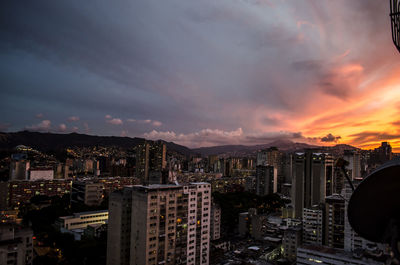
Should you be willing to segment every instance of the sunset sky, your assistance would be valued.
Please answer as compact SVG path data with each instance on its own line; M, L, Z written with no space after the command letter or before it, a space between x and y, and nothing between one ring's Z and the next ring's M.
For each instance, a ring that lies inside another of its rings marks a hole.
M377 147L381 141L388 141L400 153L400 56L391 40L389 12L389 1L362 0L131 0L67 1L43 1L1 1L0 9L0 131L17 131L24 130L60 132L75 132L101 135L134 136L171 141L191 147L209 146L227 144L259 144L281 139L324 145L344 143L363 148Z

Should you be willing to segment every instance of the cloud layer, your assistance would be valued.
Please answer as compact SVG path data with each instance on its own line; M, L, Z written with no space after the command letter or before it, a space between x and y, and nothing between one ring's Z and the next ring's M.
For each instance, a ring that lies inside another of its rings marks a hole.
M0 110L2 114L0 124L6 124L9 131L27 128L31 130L51 130L89 132L106 135L143 136L170 139L189 146L211 145L232 143L253 144L281 137L304 141L317 141L322 144L347 143L369 148L384 140L400 141L398 136L399 90L400 59L391 41L388 4L375 0L297 1L241 0L167 1L145 0L112 2L101 0L95 4L79 1L57 2L47 0L38 2L6 1L0 4L0 78L2 82ZM302 138L292 137L300 131Z

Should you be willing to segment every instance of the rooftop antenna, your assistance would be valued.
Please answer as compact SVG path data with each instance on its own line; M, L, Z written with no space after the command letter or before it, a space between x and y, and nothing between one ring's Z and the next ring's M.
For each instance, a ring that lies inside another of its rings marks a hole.
M392 37L394 44L397 48L400 53L400 0L390 0L390 11L391 23Z

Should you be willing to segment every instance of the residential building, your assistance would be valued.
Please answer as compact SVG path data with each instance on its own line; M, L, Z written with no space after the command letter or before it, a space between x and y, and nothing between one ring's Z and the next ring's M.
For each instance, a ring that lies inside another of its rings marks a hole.
M0 224L0 264L9 265L7 264L20 265L31 265L33 258L33 244L32 240L33 236L33 231L28 228L23 228L14 224Z
M116 264L121 265L130 265L131 228L132 206L132 193L133 189L130 185L121 189L111 193L109 199L109 218L108 223L107 246L107 265L112 265Z
M137 146L136 149L136 177L140 178L142 184L162 184L161 172L166 168L166 146L163 142L159 141L155 142L149 141L145 141L144 143ZM149 178L152 176L154 178Z
M321 245L323 244L324 236L323 231L324 233L324 210L323 205L319 206L318 205L311 208L303 208L303 244L312 244Z
M211 184L199 182L185 185L163 185L157 184L146 186L139 185L128 187L118 194L113 193L110 198L110 224L108 232L112 235L108 242L108 255L117 255L117 257L107 257L107 265L120 264L209 264L209 259L211 220ZM131 204L130 220L127 208ZM126 262L128 248L130 263ZM130 230L125 226L130 222ZM130 241L125 238L130 233ZM127 233L122 239L123 232Z
M344 197L338 194L335 194L330 196L326 197L326 201L325 224L325 244L329 247L343 249L344 247L344 233L345 211L345 202Z
M210 229L210 231L211 240L216 240L220 239L220 235L221 217L221 207L217 204L213 203L211 207Z
M89 206L96 206L100 205L104 197L104 185L101 183L97 183L90 181L76 181L72 183L72 190L71 201L74 202L80 202L85 204Z
M8 182L8 189L7 200L9 206L17 206L21 203L25 203L29 201L33 196L38 195L44 195L49 197L58 196L62 197L63 195L71 193L71 189L72 181L70 180L58 179L60 180L48 180L26 181L12 181Z
M292 226L284 228L284 235L282 240L283 256L285 258L290 261L292 261L296 260L297 250L302 244L302 230L301 225L296 225L298 226Z
M277 192L277 169L273 166L260 165L256 167L256 191L257 195L262 196L275 193Z

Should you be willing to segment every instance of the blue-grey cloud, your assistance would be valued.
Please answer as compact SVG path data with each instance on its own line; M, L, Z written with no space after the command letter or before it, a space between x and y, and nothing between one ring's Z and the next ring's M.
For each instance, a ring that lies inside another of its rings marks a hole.
M379 48L391 45L386 7L372 0L340 1L317 1L311 0L291 1L249 0L193 1L171 0L163 1L149 0L121 1L113 2L102 0L96 2L39 0L41 1L3 1L0 5L0 100L1 124L13 124L8 130L16 130L39 125L30 113L44 113L43 118L57 124L74 121L72 129L92 133L138 136L150 132L156 127L166 132L171 131L186 135L205 130L219 130L229 132L241 128L250 133L260 133L267 128L289 126L287 121L304 118L309 105L314 104L316 97L324 97L328 100L349 100L357 95L363 75L374 74L393 65L395 61L387 60L391 52L389 48ZM346 72L351 65L363 65L354 71ZM291 125L286 130L299 131ZM379 56L365 56L365 54L379 54Z

